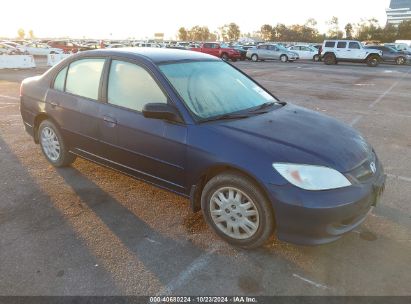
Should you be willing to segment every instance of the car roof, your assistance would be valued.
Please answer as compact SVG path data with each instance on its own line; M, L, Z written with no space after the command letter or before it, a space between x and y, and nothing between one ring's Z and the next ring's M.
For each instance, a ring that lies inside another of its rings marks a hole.
M126 47L128 48L112 49L104 49L87 51L81 52L81 54L98 55L104 54L108 56L122 56L130 58L142 58L147 59L157 64L162 63L169 62L188 61L221 60L217 58L217 57L202 53L188 50L173 49L159 48L140 48Z

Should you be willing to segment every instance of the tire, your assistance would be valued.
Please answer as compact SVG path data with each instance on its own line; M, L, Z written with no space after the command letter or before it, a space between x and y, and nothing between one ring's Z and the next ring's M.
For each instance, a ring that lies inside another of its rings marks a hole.
M370 55L366 60L367 65L370 67L374 67L378 66L379 62L379 57L375 55Z
M207 223L214 231L219 236L230 244L236 246L249 249L258 247L262 245L266 242L273 232L274 226L274 216L271 204L254 181L245 176L232 172L227 172L216 176L209 181L205 186L202 192L201 199L202 212Z
M54 123L49 120L45 120L40 123L38 130L38 137L42 152L45 157L53 166L58 167L65 167L69 165L74 161L76 157L68 151L68 148L62 136L58 127Z
M280 58L281 62L286 63L284 62L288 62L288 56L283 54L283 55L280 56Z
M319 55L317 54L313 56L313 60L314 62L318 62L320 59Z
M255 62L256 62L260 59L258 59L258 55L257 54L253 54L251 57L251 60Z
M324 57L324 63L327 65L331 65L336 64L336 58L334 54L326 54Z
M221 59L225 61L228 61L229 59L229 58L227 54L228 53L224 53L221 55Z
M395 61L397 65L404 65L406 63L406 59L403 57L401 56L397 58L396 59Z

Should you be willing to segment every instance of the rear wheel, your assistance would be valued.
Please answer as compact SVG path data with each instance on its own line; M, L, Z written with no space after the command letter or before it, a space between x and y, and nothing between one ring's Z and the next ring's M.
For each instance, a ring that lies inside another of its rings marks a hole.
M403 57L400 57L396 58L396 64L398 65L402 65L406 63L406 59Z
M258 55L257 54L253 54L251 57L251 60L255 62L259 61L258 60Z
M264 244L273 232L274 226L274 217L272 208L270 203L259 188L255 184L252 180L245 176L232 172L227 172L214 177L207 183L202 192L201 200L202 210L206 221L216 233L230 244L244 248L255 248Z
M334 54L326 54L324 57L324 63L327 65L332 65L337 63L336 58Z
M371 67L375 67L378 66L379 62L379 57L375 55L370 55L367 59L366 61L367 65Z
M58 167L64 167L69 165L75 160L75 156L69 152L65 142L59 130L55 124L49 120L45 120L40 123L38 130L38 136L40 145L43 153L46 158L53 166Z
M227 54L225 53L224 52L221 56L221 59L225 61L228 61L229 58Z
M285 63L286 62L288 61L288 56L286 55L281 55L280 58L281 62Z

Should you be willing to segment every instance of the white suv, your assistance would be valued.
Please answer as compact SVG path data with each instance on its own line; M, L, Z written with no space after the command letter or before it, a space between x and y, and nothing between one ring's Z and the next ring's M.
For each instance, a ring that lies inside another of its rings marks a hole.
M374 49L365 49L362 44L358 41L350 40L325 40L322 46L321 56L325 64L329 65L334 64L345 61L346 62L355 62L366 63L368 66L375 67L382 61L382 51Z

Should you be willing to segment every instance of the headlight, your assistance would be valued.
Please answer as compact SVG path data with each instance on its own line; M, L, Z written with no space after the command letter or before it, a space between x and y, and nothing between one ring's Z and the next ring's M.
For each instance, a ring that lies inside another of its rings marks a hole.
M278 172L282 176L293 185L306 190L325 190L346 187L351 185L350 181L341 173L333 169L327 167L310 165L286 163L273 163L273 166Z

